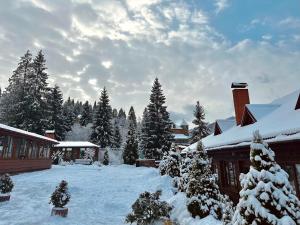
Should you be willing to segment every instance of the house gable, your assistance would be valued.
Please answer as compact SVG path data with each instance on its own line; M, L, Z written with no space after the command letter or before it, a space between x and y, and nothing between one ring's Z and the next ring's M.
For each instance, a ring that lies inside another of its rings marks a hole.
M218 135L222 133L222 129L221 131L219 124L218 126L218 122L215 123L214 135Z
M300 93L296 104L295 110L296 110L300 109Z
M246 106L244 112L242 119L241 126L244 126L252 124L256 122L257 122L257 121L250 111Z

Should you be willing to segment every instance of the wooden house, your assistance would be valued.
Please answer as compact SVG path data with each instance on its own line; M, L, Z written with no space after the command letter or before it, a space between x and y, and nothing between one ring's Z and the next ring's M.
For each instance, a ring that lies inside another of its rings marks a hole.
M38 170L46 169L51 168L52 161L50 157L50 151L53 145L58 143L56 140L40 135L15 128L2 124L0 124L0 174L7 173L17 173Z
M235 112L236 124L224 130L220 129L218 121L216 123L215 132L201 140L212 160L214 170L218 175L220 190L229 195L233 201L237 202L239 198L240 183L239 178L240 173L248 173L250 165L250 147L253 131L258 130L275 153L275 159L288 174L290 182L296 192L297 196L300 197L300 89L286 96L275 100L269 104L250 104L250 100L246 84L237 84L233 83L233 99ZM184 152L193 151L196 147L196 143L183 150Z

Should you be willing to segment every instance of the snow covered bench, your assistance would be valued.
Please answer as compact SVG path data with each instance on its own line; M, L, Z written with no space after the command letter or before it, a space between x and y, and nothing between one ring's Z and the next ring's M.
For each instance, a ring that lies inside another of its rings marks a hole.
M92 160L90 159L75 159L75 164L90 165L92 164Z

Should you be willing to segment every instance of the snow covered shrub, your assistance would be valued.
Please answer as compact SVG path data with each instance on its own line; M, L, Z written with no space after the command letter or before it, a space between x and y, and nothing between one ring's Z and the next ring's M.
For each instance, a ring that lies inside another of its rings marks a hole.
M51 154L52 162L55 166L56 165L60 164L61 160L62 162L63 160L64 153L61 151L55 151L57 152L53 152L52 156Z
M192 215L194 217L199 216L201 219L211 214L217 219L221 219L223 214L222 209L222 205L221 201L222 197L219 190L216 179L216 175L212 173L211 169L210 162L201 142L198 142L196 153L193 158L191 163L191 167L189 171L188 178L188 182L186 191L187 199L187 206L188 210Z
M6 194L11 192L14 186L13 182L9 175L7 174L5 174L0 177L0 193L2 194Z
M180 175L180 155L177 153L173 151L171 151L168 156L165 156L159 165L160 174L163 175L168 175L174 178L175 177L179 177Z
M178 190L178 191L183 192L185 192L187 187L188 181L188 177L191 166L192 159L192 155L190 153L183 161L181 164L180 171L180 177L177 182Z
M91 148L88 148L84 150L84 154L83 158L85 159L89 159L89 160L93 161L95 154L95 150Z
M126 219L126 223L132 223L136 222L137 225L150 225L157 221L166 217L169 218L169 214L172 209L172 208L167 202L159 200L161 193L161 191L157 191L154 193L146 192L142 193L132 206L132 208L133 212L127 215Z
M224 195L222 197L222 206L223 212L222 219L223 225L231 225L231 223L235 209L234 203L230 200L228 196Z
M250 224L265 225L293 225L300 224L300 204L299 200L296 196L294 191L288 180L288 175L277 163L274 158L275 154L263 140L258 131L255 131L253 137L250 153L250 159L251 163L249 172L241 178L241 184L240 199L233 217L232 224L237 225L246 225Z
M62 208L69 202L70 198L70 194L68 190L68 183L66 181L62 180L58 187L56 187L56 190L52 193L50 201L54 206L54 207L61 208Z
M104 153L103 165L109 165L109 156L107 148Z

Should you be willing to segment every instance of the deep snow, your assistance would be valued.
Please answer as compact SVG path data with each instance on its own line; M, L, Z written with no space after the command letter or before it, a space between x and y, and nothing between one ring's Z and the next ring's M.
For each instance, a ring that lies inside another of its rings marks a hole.
M154 192L159 189L162 190L161 200L168 201L174 208L170 217L177 220L180 225L221 225L222 222L215 220L211 215L201 220L192 218L186 208L186 196L182 192L174 196L171 177L167 176L160 176L158 169L123 165L115 165L99 167L95 165L68 165L66 166L53 166L52 169L36 172L20 174L12 177L15 186L11 195L11 201L0 204L0 225L89 225L120 225L124 224L125 217L131 210L131 206L138 197L141 192L148 191ZM52 207L49 203L51 194L62 179L68 180L71 197L70 203L66 206L69 208L69 213L67 218L63 218L50 216Z
M66 166L54 166L49 170L21 174L12 177L15 185L10 202L0 203L0 225L44 225L53 224L57 225L61 224L84 225L119 225L124 224L125 217L131 210L131 206L141 192L148 191L155 191L160 188L163 191L162 196L163 201L173 196L171 189L171 178L166 176L162 177L159 174L157 169L151 168L146 168L122 165L114 166L104 166L100 167L96 166L72 165ZM71 195L70 203L67 205L69 209L69 214L67 218L50 217L52 205L48 204L51 193L62 179L69 181L69 188Z

